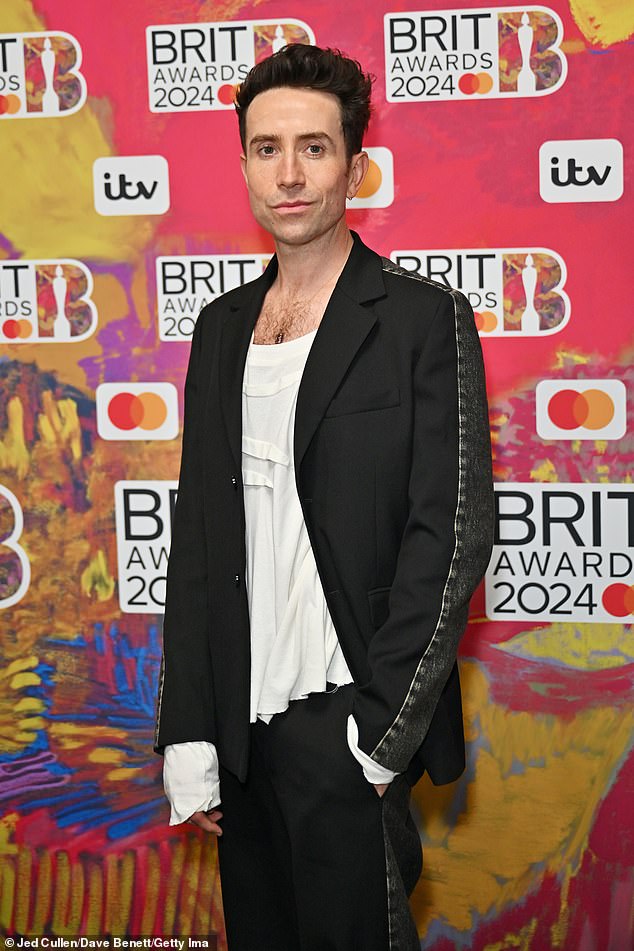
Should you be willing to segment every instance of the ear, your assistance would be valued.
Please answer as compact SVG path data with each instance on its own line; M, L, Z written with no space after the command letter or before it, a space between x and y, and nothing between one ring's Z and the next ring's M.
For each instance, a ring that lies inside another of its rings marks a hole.
M247 159L245 154L240 154L240 161L242 173L246 183L248 186L247 171Z
M366 152L362 151L352 156L348 176L347 198L350 199L354 198L359 190L366 176L369 166L369 158Z

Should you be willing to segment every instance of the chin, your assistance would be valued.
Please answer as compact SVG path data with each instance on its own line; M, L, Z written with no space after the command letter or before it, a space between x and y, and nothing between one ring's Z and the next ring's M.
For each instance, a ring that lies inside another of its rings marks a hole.
M287 227L270 227L266 228L275 240L290 245L301 245L309 242L316 237L322 232L302 226L300 222L295 223L289 222Z

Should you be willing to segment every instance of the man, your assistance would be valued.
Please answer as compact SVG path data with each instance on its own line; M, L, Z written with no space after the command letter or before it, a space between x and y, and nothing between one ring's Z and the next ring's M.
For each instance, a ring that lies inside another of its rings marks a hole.
M455 780L465 765L456 653L472 594L489 560L492 531L490 448L481 352L471 310L462 294L402 271L370 250L347 228L344 203L358 192L369 165L361 144L370 113L370 81L356 63L334 51L293 44L253 68L237 94L243 169L254 217L273 237L276 253L262 277L221 297L202 311L195 329L186 384L183 453L169 567L156 749L165 752L165 783L174 822L189 820L217 836L226 926L230 951L408 951L419 946L407 899L421 872L420 840L408 810L410 788L426 769L436 784Z

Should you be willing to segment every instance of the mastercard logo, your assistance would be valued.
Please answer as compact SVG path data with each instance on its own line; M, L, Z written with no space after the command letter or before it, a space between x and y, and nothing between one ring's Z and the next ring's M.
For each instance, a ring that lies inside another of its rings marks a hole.
M97 431L102 438L110 440L169 439L177 438L179 429L178 410L178 399L176 387L169 383L118 383L116 384L101 384L97 389L96 395L97 411Z
M33 332L33 327L31 321L24 319L6 319L2 325L2 333L7 340L25 340L32 336Z
M144 392L137 395L127 392L122 392L113 397L107 408L108 417L114 426L123 430L130 430L138 427L149 432L160 428L167 418L168 410L164 400L158 394L151 392Z
M348 207L352 209L356 208L387 207L393 203L394 197L394 170L393 155L390 149L383 147L369 147L365 149L369 158L369 167L363 182L355 198L349 201Z
M634 614L634 585L628 585L624 583L614 583L607 586L604 590L602 596L602 604L607 613L614 617L621 618Z
M569 389L563 389L554 394L548 402L548 413L551 420L556 426L568 430L577 428L581 426L594 431L602 429L610 423L614 417L615 409L614 402L610 395L599 389L591 389L581 392Z
M536 390L536 414L538 435L545 439L621 439L626 431L626 390L622 381L610 380L554 381L540 381Z
M498 326L499 321L497 316L493 311L475 311L474 314L475 321L478 332L488 334L495 330Z
M14 115L20 110L22 103L21 99L16 94L9 94L5 95L0 95L0 115Z
M488 94L492 90L494 85L492 76L486 72L481 72L477 73L466 73L462 75L458 81L458 87L463 94L469 96L476 94L483 95Z

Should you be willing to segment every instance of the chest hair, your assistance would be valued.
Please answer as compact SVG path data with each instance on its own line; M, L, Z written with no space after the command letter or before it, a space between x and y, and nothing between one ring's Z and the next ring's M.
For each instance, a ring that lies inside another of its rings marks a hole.
M270 300L266 298L255 326L254 339L255 344L272 344L297 338L317 328L323 314L324 307L319 305L318 301L305 301L298 299Z

